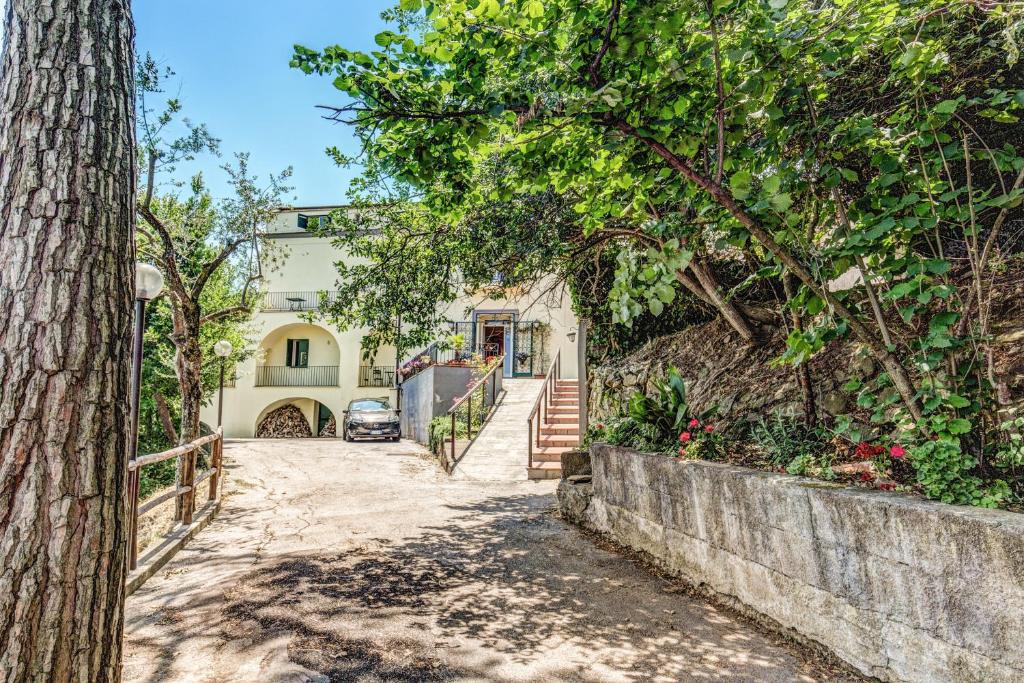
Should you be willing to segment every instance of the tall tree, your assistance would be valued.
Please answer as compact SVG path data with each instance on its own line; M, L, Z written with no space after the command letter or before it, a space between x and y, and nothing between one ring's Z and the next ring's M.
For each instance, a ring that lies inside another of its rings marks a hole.
M136 103L138 115L139 159L143 168L138 205L140 252L162 270L173 326L169 337L175 349L175 366L180 397L179 442L184 443L199 437L203 363L202 330L210 325L242 321L251 314L261 276L261 232L280 204L291 169L271 177L263 187L248 172L248 154L237 154L235 163L221 167L229 175L233 196L216 203L204 187L201 175L191 179L191 194L183 200L171 192L159 195L158 175L163 173L165 182L174 189L185 184L173 174L175 165L203 153L219 154L219 140L211 135L205 125L178 118L183 108L178 98L169 98L159 110L150 101L163 92L163 82L174 73L168 68L161 68L148 53L139 59L136 77ZM195 470L194 454L178 460L178 483L189 478L187 470ZM213 295L223 293L226 277L236 285L236 293L227 297ZM177 501L176 517L181 517L181 500Z
M65 0L9 0L6 6L0 80L0 315L4 321L0 333L0 673L5 681L119 681L125 570L125 511L123 495L128 445L128 408L133 278L134 167L133 58L134 29L128 0L88 3Z

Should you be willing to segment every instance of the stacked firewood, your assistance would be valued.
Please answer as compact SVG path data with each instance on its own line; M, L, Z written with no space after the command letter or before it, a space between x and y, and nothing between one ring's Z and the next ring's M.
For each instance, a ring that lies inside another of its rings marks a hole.
M333 437L337 436L337 429L335 417L331 415L318 435L321 437Z
M305 416L301 410L293 404L288 404L270 412L259 424L256 434L257 438L301 438L312 437L312 432Z

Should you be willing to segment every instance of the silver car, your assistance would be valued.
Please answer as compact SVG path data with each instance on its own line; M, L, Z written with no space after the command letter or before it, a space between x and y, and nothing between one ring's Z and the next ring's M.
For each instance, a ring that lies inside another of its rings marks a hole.
M401 434L398 411L392 409L387 398L357 399L350 402L348 408L344 411L343 430L343 438L347 441L353 441L357 439L384 439L394 441L399 441Z

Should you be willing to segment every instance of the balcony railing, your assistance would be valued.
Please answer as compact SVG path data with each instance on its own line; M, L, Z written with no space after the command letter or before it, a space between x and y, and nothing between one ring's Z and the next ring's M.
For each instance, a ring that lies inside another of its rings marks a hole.
M361 366L359 370L358 387L393 387L395 383L395 366Z
M256 379L255 386L260 387L338 387L338 366L316 366L300 367L278 366L262 366L256 368Z
M304 311L315 310L319 308L323 294L330 305L338 301L338 292L308 291L287 291L285 292L269 292L264 295L262 310L267 311Z

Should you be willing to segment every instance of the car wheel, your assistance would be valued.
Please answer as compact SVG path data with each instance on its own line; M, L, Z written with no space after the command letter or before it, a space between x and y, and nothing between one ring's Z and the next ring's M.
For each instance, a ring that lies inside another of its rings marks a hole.
M352 442L353 440L352 436L350 434L347 428L346 427L343 431L343 437L346 442Z

